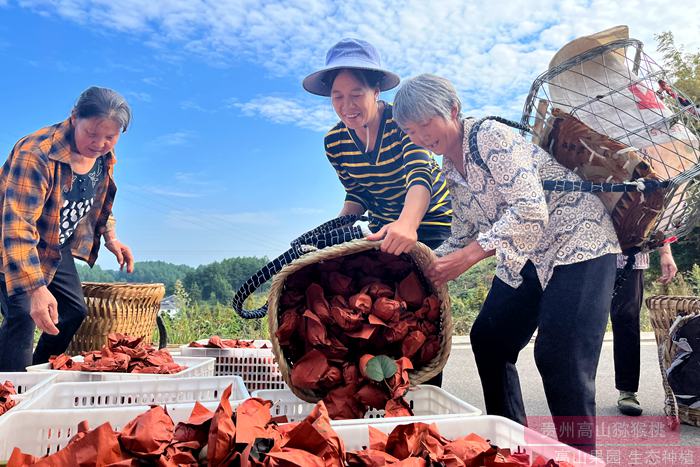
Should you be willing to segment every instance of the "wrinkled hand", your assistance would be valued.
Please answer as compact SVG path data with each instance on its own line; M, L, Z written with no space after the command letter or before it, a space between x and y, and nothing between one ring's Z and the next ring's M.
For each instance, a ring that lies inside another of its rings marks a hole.
M399 255L412 249L415 245L417 241L417 230L406 223L399 220L384 226L377 232L366 237L368 240L375 241L384 239L380 247L381 251L391 254Z
M671 282L675 276L677 272L677 267L674 260L672 255L669 253L664 253L662 252L660 256L661 275L657 280L662 284L667 284Z
M132 252L128 246L115 239L105 242L105 247L114 254L122 271L125 265L127 273L133 272L134 261Z
M459 249L449 254L434 260L428 267L426 275L435 285L439 287L450 281L455 279L468 270L473 264L469 259L467 249Z
M54 335L60 334L56 325L58 322L58 318L57 301L53 295L46 286L42 286L29 292L30 302L30 315L37 327L47 334Z

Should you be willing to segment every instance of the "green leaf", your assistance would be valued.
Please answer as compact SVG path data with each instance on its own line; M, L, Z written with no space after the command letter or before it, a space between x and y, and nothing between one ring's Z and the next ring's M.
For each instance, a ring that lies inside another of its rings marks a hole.
M378 355L369 360L366 367L366 374L371 380L380 382L395 375L398 370L396 363L393 359L385 355Z

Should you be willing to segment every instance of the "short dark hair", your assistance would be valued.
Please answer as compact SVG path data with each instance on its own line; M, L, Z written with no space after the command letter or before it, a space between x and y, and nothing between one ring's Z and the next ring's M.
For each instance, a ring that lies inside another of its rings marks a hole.
M327 71L322 78L322 82L326 85L329 91L332 87L335 80L340 73L347 70L350 73L359 81L364 85L370 88L380 88L381 83L384 78L384 73L380 71L355 68L341 68Z
M107 88L92 86L81 93L72 110L72 115L79 119L96 117L101 118L108 118L116 122L120 125L122 132L126 131L130 123L132 116L130 107L125 98L115 91Z

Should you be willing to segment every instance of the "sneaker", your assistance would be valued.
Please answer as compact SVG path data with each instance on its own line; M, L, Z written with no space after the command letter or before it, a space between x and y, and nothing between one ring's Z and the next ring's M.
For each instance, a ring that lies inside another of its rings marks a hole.
M642 414L642 409L637 397L636 393L627 391L620 391L620 395L617 402L618 408L621 413L625 415L632 416L638 416Z

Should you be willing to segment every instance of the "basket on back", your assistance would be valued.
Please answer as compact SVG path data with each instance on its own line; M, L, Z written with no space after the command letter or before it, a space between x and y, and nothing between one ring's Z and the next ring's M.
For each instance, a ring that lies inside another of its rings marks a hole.
M435 350L427 361L422 361L419 352L412 358L414 370L409 373L411 386L423 383L441 372L448 359L451 346L452 325L449 294L446 286L436 288L425 279L423 272L435 255L427 246L419 243L408 253L398 257L379 252L380 242L372 242L365 240L355 240L308 253L283 268L273 279L268 301L269 324L273 350L286 383L299 398L313 403L323 398L328 391L322 388L315 390L296 386L291 375L294 364L312 347L307 344L303 348L299 345L303 331L294 334L290 342L280 343L278 336L284 313L300 312L299 326L305 326L302 308L306 308L306 299L300 300L289 296L304 290L313 283L321 283L327 291L334 286L328 284L333 272L352 279L346 297L358 293L364 284L376 283L376 278L391 287L412 272L418 277L426 295L434 294L439 301L438 319L433 323L435 329L430 328L437 339ZM365 346L363 339L349 339L344 331L333 323L327 326L329 342L336 350L346 348L347 354L342 349L335 358L339 366L346 356L352 354L359 357L359 353L390 354L392 350L399 352L392 357L400 357L401 340L389 345L380 335L384 332L395 331L401 321L412 321L411 313L418 307L409 305L401 313L401 319L393 323L378 324ZM352 263L359 264L364 261L368 261L365 271L359 268L353 270ZM366 326L349 334L358 335L370 329ZM322 343L315 348L323 348Z
M684 296L666 296L660 295L646 298L646 305L650 312L650 320L654 331L658 349L659 362L665 394L665 413L670 416L679 418L681 422L691 425L700 426L700 409L686 406L678 403L675 395L668 381L667 372L671 367L676 351L676 347L671 338L671 328L679 316L689 318L700 316L700 297Z
M669 81L663 69L642 51L642 42L629 38L627 26L619 26L596 34L576 39L559 50L550 63L549 70L536 79L532 86L524 108L521 124L532 130L532 141L546 149L562 164L575 171L585 180L597 185L593 190L602 199L613 219L624 252L654 249L663 243L685 235L695 226L700 215L700 145L697 132L700 127L700 119L693 106L681 106L677 100L658 95L655 91L659 79ZM605 184L627 185L626 189L601 193ZM677 95L686 97L676 89Z
M164 283L107 283L83 282L82 288L88 310L88 314L72 340L67 352L72 355L99 349L107 343L107 336L114 332L136 337L143 337L145 343L150 344L156 325L156 320L165 291Z

